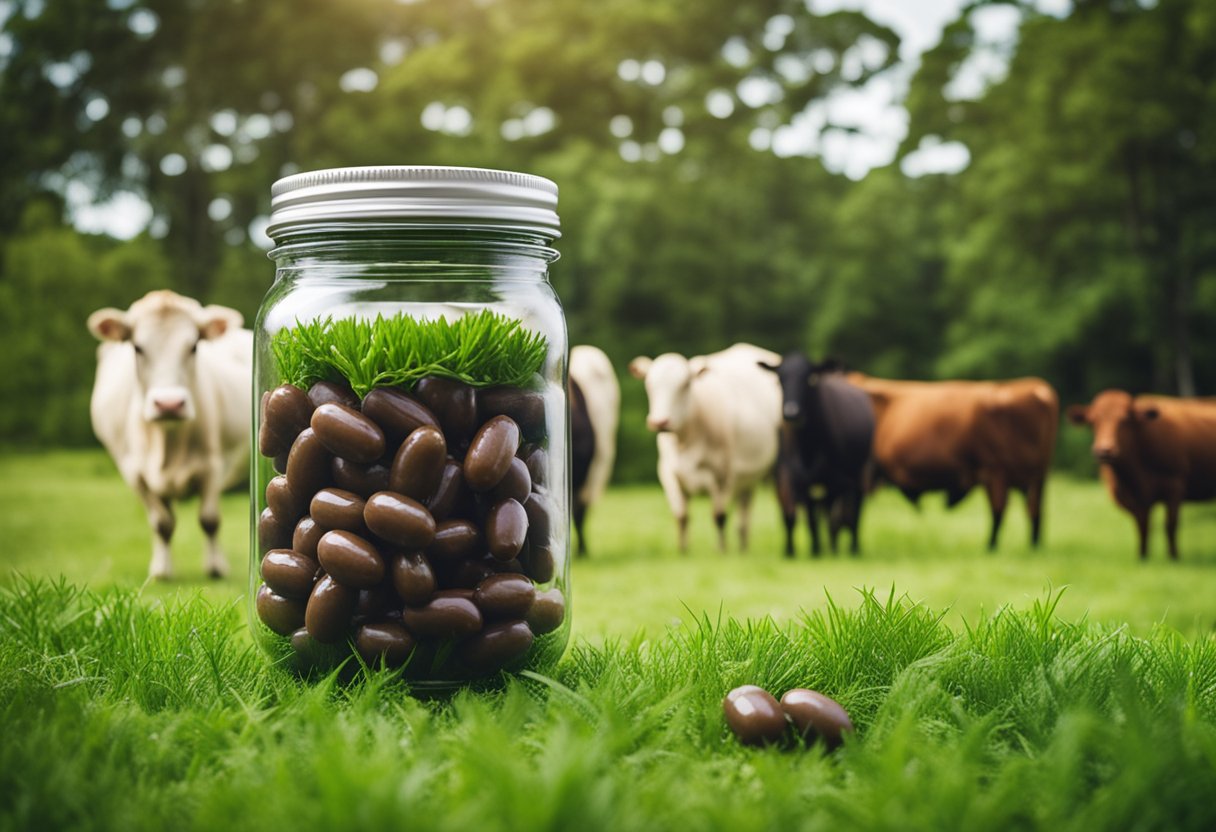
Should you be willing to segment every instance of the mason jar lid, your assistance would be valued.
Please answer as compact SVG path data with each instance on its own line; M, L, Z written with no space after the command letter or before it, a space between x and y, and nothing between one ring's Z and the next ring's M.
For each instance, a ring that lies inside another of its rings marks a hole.
M530 174L477 168L425 166L375 166L326 169L295 174L278 180L272 187L271 214L267 232L272 239L292 230L332 222L392 221L403 220L454 222L468 220L475 223L536 232L555 239L560 236L560 223L556 210L558 187L552 180Z

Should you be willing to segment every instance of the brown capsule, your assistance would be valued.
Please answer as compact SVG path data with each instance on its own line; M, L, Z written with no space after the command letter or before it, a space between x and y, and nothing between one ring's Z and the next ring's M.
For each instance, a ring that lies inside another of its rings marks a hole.
M479 391L478 398L479 416L484 419L499 415L509 416L519 427L523 434L531 438L543 436L545 432L545 415L544 400L541 393L514 387L491 387Z
M397 444L416 429L424 425L439 426L437 419L428 408L398 390L391 388L378 388L369 392L364 398L362 404L362 412L381 428L391 444Z
M463 465L465 482L473 491L488 491L498 485L508 471L520 442L519 428L513 420L506 416L495 416L480 428L470 444Z
M285 474L287 470L287 464L289 457L290 448L276 455L273 460L272 465L274 471L278 474Z
M306 515L297 523L292 536L291 548L297 553L314 561L314 568L317 564L317 544L327 530L315 522L311 517Z
M353 492L366 499L378 491L389 490L389 469L385 465L374 463L368 465L351 462L336 456L332 464L332 480L337 487Z
M368 527L375 535L409 550L423 549L430 544L436 533L436 525L434 519L425 507L417 501L389 491L375 493L368 499L364 512L364 519Z
M332 644L344 641L351 627L352 618L358 599L358 591L338 582L330 575L325 575L318 580L308 601L304 620L305 626L310 636L322 644Z
M279 518L286 522L294 523L306 512L308 504L306 495L299 495L291 487L285 475L280 475L271 479L267 485L265 494L267 505L275 514Z
M464 588L474 588L486 578L498 573L488 561L498 562L492 558L488 557L484 559L461 560L457 561L454 566L444 577L444 585L449 587Z
M459 646L458 653L460 660L471 669L477 672L488 672L499 669L519 659L529 651L534 641L533 633L525 622L517 620L491 625Z
M365 623L357 631L355 641L357 651L367 665L378 668L382 659L386 668L402 667L409 659L416 645L416 639L398 622L384 622L382 623Z
M396 453L390 471L389 490L421 502L426 502L434 496L443 478L447 461L447 445L443 433L433 426L425 425L410 433Z
M528 625L536 635L541 635L558 629L564 621L565 615L565 599L560 590L555 587L545 591L537 592L526 617Z
M345 530L357 533L365 533L364 514L365 500L353 492L335 488L328 488L318 491L312 498L309 513L315 522L328 530Z
M473 600L486 619L521 619L526 616L536 597L535 588L530 580L518 574L504 573L487 577L476 588Z
M462 468L459 462L449 458L446 462L439 484L434 494L426 504L436 522L440 522L450 517L467 498L469 493L464 483Z
M324 403L314 411L311 423L312 429L327 449L335 455L356 463L372 463L384 455L386 447L385 435L377 424L354 408L334 403Z
M450 438L454 445L462 445L470 439L478 425L478 417L475 388L457 380L433 376L421 379L414 388L413 395L427 407L437 418L446 436Z
M327 403L334 403L353 408L359 408L359 399L350 387L346 385L327 381L318 381L309 388L307 396L315 408Z
M281 549L290 547L292 535L292 523L281 520L268 506L260 515L258 525L258 536L260 551L263 553L272 549Z
M354 615L368 619L382 619L399 612L401 603L390 585L383 583L369 589L363 589L359 591Z
M550 545L546 543L542 545L530 545L527 561L524 565L526 574L538 583L546 583L553 579L556 573L556 562Z
M520 553L528 532L528 516L522 505L514 499L507 499L494 505L490 510L485 521L485 536L490 553L499 560L506 561L512 560Z
M270 630L280 635L289 635L304 622L305 604L302 600L285 597L276 593L267 585L263 584L258 590L256 598L256 609L259 617Z
M264 456L273 457L289 449L297 436L308 426L314 407L304 392L290 384L283 384L264 395L262 406L262 420L259 432L259 451Z
M311 427L302 431L293 444L288 458L286 475L288 482L295 493L309 496L327 485L331 472L331 453L315 434Z
M317 548L320 565L334 579L345 586L357 589L375 588L384 578L386 570L384 560L375 546L360 536L348 531L337 530L327 532L320 540Z
M532 479L525 462L517 457L511 460L507 472L499 483L489 492L490 498L496 502L509 499L513 499L522 504L532 491Z
M855 731L854 727L847 713L839 703L819 692L803 688L795 688L785 693L779 704L809 745L820 738L830 751L843 743L843 734Z
M438 590L433 594L432 599L447 598L460 598L472 602L474 601L474 590L470 588L456 587Z
M723 708L727 724L743 745L765 745L778 742L783 739L787 725L786 716L779 703L772 695L755 685L744 685L731 690L724 699Z
M318 662L324 649L308 632L306 628L302 626L291 634L291 645L297 656L307 664L312 664Z
M552 510L549 499L543 491L533 491L522 504L528 517L528 525L531 533L530 539L533 544L544 544L548 542L550 536L552 523Z
M542 486L547 484L547 473L549 461L548 453L543 447L533 444L529 444L521 448L518 457L524 461L529 473L531 482Z
M288 598L306 600L311 593L318 565L308 558L289 549L272 549L263 557L260 567L260 574L266 585L279 595Z
M435 561L449 562L484 554L484 540L480 530L468 520L447 520L437 525L432 543L427 548L427 552Z
M471 601L463 598L449 597L435 599L420 607L407 606L402 611L402 621L406 628L417 636L441 638L469 635L480 630L483 624L481 613Z
M391 579L396 592L406 605L421 606L429 600L436 589L436 577L429 561L423 553L400 553L391 560Z

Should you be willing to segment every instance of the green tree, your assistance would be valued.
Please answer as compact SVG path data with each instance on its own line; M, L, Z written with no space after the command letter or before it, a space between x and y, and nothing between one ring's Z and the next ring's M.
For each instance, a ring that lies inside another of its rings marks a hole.
M927 134L965 143L973 163L959 178L960 211L968 219L948 248L947 287L960 312L947 331L947 349L938 366L943 373L1037 372L1050 374L1068 390L1085 395L1106 384L1172 390L1185 395L1216 386L1211 367L1213 344L1195 337L1216 327L1216 308L1195 303L1198 297L1211 297L1216 258L1216 9L1201 0L1169 0L1143 5L1123 0L1078 2L1072 15L1062 20L1037 14L1026 3L1019 41L1006 76L973 101L950 96L950 83L977 47L971 10L990 3L973 3L926 57L908 98L913 125L904 150L914 149Z

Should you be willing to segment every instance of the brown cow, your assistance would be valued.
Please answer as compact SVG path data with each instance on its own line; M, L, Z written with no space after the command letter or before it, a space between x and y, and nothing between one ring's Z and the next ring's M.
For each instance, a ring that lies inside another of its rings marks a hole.
M1181 502L1216 499L1216 400L1187 400L1156 396L1136 396L1121 390L1107 390L1097 395L1089 406L1073 405L1067 410L1070 422L1089 425L1093 428L1092 453L1100 464L1100 474L1115 502L1134 516L1139 534L1139 556L1146 559L1151 507L1160 501L1166 504L1166 533L1170 558L1178 558L1176 536Z
M995 549L1010 489L1023 491L1031 524L1031 545L1039 545L1043 491L1054 449L1059 413L1058 398L1052 386L1039 378L993 381L906 382L877 379L853 372L848 379L871 395L877 421L872 451L881 475L915 503L925 491L946 491L948 507L956 505L977 484L986 488L993 520L988 549Z

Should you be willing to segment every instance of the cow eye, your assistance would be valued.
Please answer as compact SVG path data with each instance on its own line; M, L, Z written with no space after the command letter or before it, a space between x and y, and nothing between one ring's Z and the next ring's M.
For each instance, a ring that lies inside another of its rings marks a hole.
M143 356L144 352L143 348L137 344L133 344L136 355Z
M192 344L190 352L193 356L197 351L199 341L197 340Z

